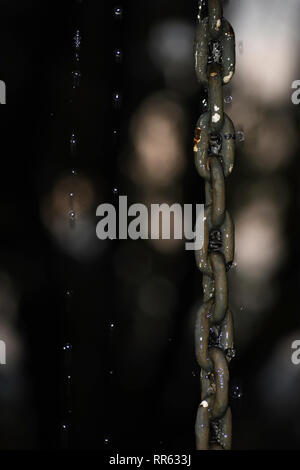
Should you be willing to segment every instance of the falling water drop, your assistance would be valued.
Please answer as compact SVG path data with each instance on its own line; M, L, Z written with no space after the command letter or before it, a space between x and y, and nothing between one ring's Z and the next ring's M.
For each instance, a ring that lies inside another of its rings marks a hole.
M69 299L73 296L74 293L73 290L69 289L68 288L65 292L65 296L68 300Z
M75 132L72 132L70 139L70 145L71 153L74 154L76 153L77 147L77 138Z
M71 343L67 343L63 346L63 350L66 351L70 351L72 350L72 346Z
M115 49L114 54L115 60L117 63L121 63L122 61L122 51L119 49Z
M82 39L80 35L80 31L78 30L76 30L74 38L74 41L75 49L80 49L81 43L81 39Z
M75 169L71 169L71 174L72 176L76 176L77 174L77 170Z
M75 89L79 87L81 78L81 72L78 70L74 70L76 71L72 71L73 85L72 84L73 89Z
M113 189L113 193L114 195L118 195L118 191L119 192L117 187L114 187Z
M75 195L75 193L74 192L70 192L69 195L70 199L73 199Z
M69 444L69 425L68 427L67 423L63 423L60 425L61 439L61 444L63 448L67 449Z
M196 377L196 373L193 369L192 374L193 375L191 376Z
M116 6L113 11L114 13L114 17L117 19L122 19L123 14L123 10L121 6Z
M121 95L119 91L115 91L117 92L114 92L113 97L113 105L117 108L119 108L121 105Z
M72 221L74 221L76 217L76 215L74 211L72 210L70 210L68 214L69 215L69 219Z
M243 54L244 50L244 46L243 41L239 41L238 45L238 49L240 54Z
M118 145L119 137L119 131L116 129L114 129L113 132L113 143L116 147Z
M231 398L235 399L239 399L242 398L243 394L242 387L240 383L236 382L237 383L232 384L230 388L230 392Z

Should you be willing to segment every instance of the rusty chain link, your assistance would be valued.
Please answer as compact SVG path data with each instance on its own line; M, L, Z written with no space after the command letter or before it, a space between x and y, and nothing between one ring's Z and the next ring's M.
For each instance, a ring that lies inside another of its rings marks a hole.
M230 215L226 209L225 190L225 178L231 174L234 163L235 141L235 131L232 121L224 112L223 85L229 83L235 71L235 37L232 27L223 17L222 4L221 0L200 0L195 42L195 68L198 81L208 91L208 111L201 115L196 126L194 142L195 165L199 174L205 181L206 198L204 224L204 242L202 248L196 252L196 262L203 275L204 302L197 314L195 333L195 345L197 361L201 369L200 379L201 385L201 402L198 409L195 427L197 450L227 450L231 448L231 411L228 405L229 385L229 377L228 364L235 354L233 342L233 319L228 303L227 273L233 263L234 255L234 226Z

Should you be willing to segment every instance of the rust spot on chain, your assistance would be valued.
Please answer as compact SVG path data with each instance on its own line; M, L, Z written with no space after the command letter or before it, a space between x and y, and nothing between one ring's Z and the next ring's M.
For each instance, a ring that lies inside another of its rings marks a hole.
M198 145L200 141L201 132L201 128L197 127L195 131L194 142L194 152L197 152L198 150Z

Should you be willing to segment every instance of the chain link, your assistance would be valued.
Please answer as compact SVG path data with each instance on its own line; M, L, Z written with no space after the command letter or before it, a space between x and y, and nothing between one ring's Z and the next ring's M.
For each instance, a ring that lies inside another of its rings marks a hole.
M223 17L222 4L221 0L200 0L199 5L198 21L195 42L195 68L198 81L208 91L208 111L201 115L196 126L194 141L195 162L198 173L205 181L206 201L204 223L204 242L202 248L196 252L196 262L203 276L204 301L197 314L195 333L195 347L197 361L201 369L200 379L201 385L201 402L198 408L195 429L197 450L227 450L231 448L231 411L228 405L229 385L229 375L228 364L235 354L233 339L233 318L228 306L228 296L227 273L233 263L234 255L234 226L230 215L226 209L225 188L225 178L231 174L234 164L235 142L235 130L232 122L224 111L223 85L229 83L235 71L235 37L232 27Z

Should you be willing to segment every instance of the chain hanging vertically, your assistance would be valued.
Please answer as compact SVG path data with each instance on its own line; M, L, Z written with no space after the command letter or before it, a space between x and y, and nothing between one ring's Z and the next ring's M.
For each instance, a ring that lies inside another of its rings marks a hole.
M208 110L200 116L195 130L194 147L195 162L198 173L205 181L205 193L204 242L201 250L196 253L197 264L203 275L204 302L197 314L195 333L195 345L197 361L201 369L201 402L198 409L195 428L197 450L227 450L231 448L231 412L228 403L229 377L228 364L235 354L233 343L233 320L228 305L227 273L232 265L234 256L234 228L230 213L226 210L225 191L225 178L231 174L234 163L235 139L235 130L232 122L223 109L224 98L223 86L229 83L235 71L235 37L231 25L224 19L221 0L200 0L195 42L195 66L197 78L208 94Z

